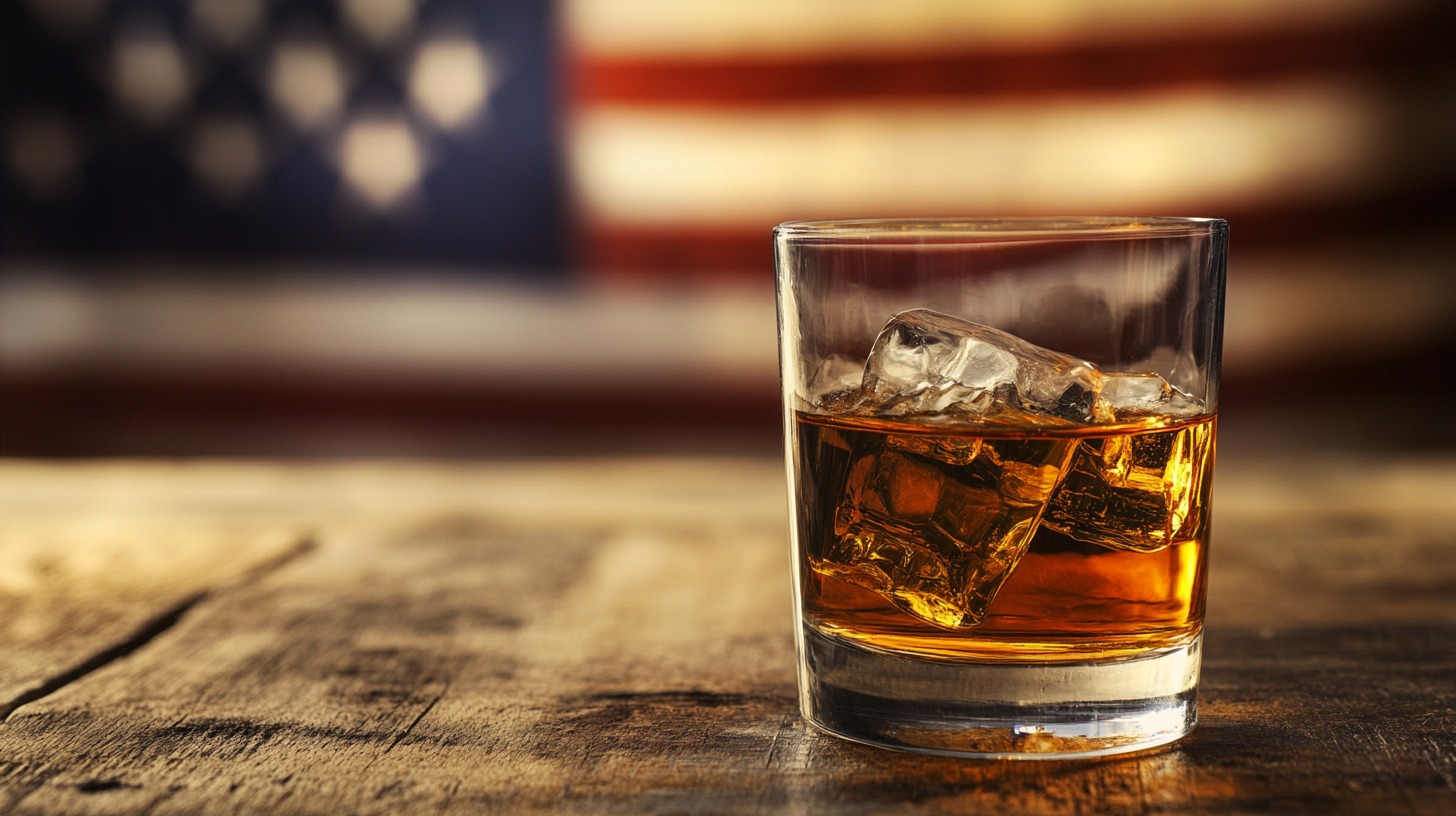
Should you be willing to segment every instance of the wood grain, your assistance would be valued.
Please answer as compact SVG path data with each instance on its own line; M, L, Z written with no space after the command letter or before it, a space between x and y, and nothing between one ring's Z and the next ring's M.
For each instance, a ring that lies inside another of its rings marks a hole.
M25 702L38 698L142 646L185 611L221 587L248 580L309 550L312 541L303 531L138 519L122 526L82 515L47 518L8 515L0 523L0 695L0 721Z
M128 531L173 529L227 568L176 565L178 598L203 593L133 649L17 708L0 727L0 813L1045 813L1448 813L1456 811L1456 608L1456 464L1435 461L1220 465L1201 725L1191 738L1168 750L1097 762L991 763L926 757L855 746L806 729L795 709L782 470L777 461L684 459L444 464L0 464L0 532L62 521L66 507L88 507L72 541L133 541L144 563L169 564L169 546L146 545ZM79 654L97 623L56 614L51 630ZM56 598L51 609L83 602L83 593ZM144 586L143 578L116 576L121 586Z

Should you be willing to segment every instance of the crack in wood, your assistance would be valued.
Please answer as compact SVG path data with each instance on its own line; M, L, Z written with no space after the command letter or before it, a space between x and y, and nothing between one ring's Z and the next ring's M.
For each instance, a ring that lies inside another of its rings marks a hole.
M779 725L775 732L767 751L763 767L767 769L771 768L779 745L780 739L783 735L791 726L793 716L786 715L780 719Z
M126 782L116 778L101 778L87 780L77 784L75 787L78 792L85 794L93 794L122 789L140 789L141 785Z
M440 691L424 708L390 743L381 754L387 754L409 735L413 730L440 701L450 689L448 681Z
M235 580L224 584L226 588L252 584L310 553L318 548L318 542L313 532L300 537L292 546L272 558L255 564Z
M209 591L202 591L191 596L146 622L129 637L84 659L69 669L55 674L0 705L0 723L7 723L16 710L23 706L48 696L92 673L120 659L132 654L175 625L185 613L209 595Z
M10 699L0 702L0 725L7 723L16 711L25 705L47 697L97 671L136 652L176 625L187 612L217 591L218 587L194 593L145 622L128 637L85 658L70 668L44 679L31 688L22 691ZM317 545L313 537L304 537L277 557L261 563L248 570L239 580L225 585L231 587L253 582L314 550Z

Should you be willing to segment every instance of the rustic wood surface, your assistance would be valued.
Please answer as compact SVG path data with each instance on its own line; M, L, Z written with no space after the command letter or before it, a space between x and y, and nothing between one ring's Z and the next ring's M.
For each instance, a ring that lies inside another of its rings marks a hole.
M1456 812L1456 460L1220 462L1216 492L1214 555L1200 728L1174 748L1103 761L1020 763L933 758L850 745L807 729L795 712L782 466L770 460L661 459L480 464L0 463L0 813L190 813L1349 813L1448 814Z

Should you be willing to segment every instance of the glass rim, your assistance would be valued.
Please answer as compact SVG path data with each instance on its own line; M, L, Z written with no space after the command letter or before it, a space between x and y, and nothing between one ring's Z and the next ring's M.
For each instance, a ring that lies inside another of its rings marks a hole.
M775 238L807 242L870 243L881 241L902 242L919 239L940 243L964 241L970 243L1013 241L1105 240L1194 236L1227 231L1227 222L1221 218L1160 216L1011 216L1007 217L897 217L786 221L773 228Z

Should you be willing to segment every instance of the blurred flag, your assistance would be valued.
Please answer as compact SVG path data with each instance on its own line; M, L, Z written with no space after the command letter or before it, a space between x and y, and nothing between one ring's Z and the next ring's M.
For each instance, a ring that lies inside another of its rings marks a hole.
M564 0L569 90L569 170L581 225L581 258L596 274L609 277L767 277L770 226L784 219L943 214L1035 214L1216 215L1235 221L1239 247L1279 246L1406 213L1402 228L1436 223L1431 204L1448 202L1456 181L1456 78L1448 42L1453 6L1412 0L1237 0L1211 6L1144 0L967 3L956 0L815 0L656 2L649 0Z
M564 263L553 6L533 0L8 0L0 6L0 58L5 65L0 246L6 256L175 257L465 262L489 269L557 272Z

